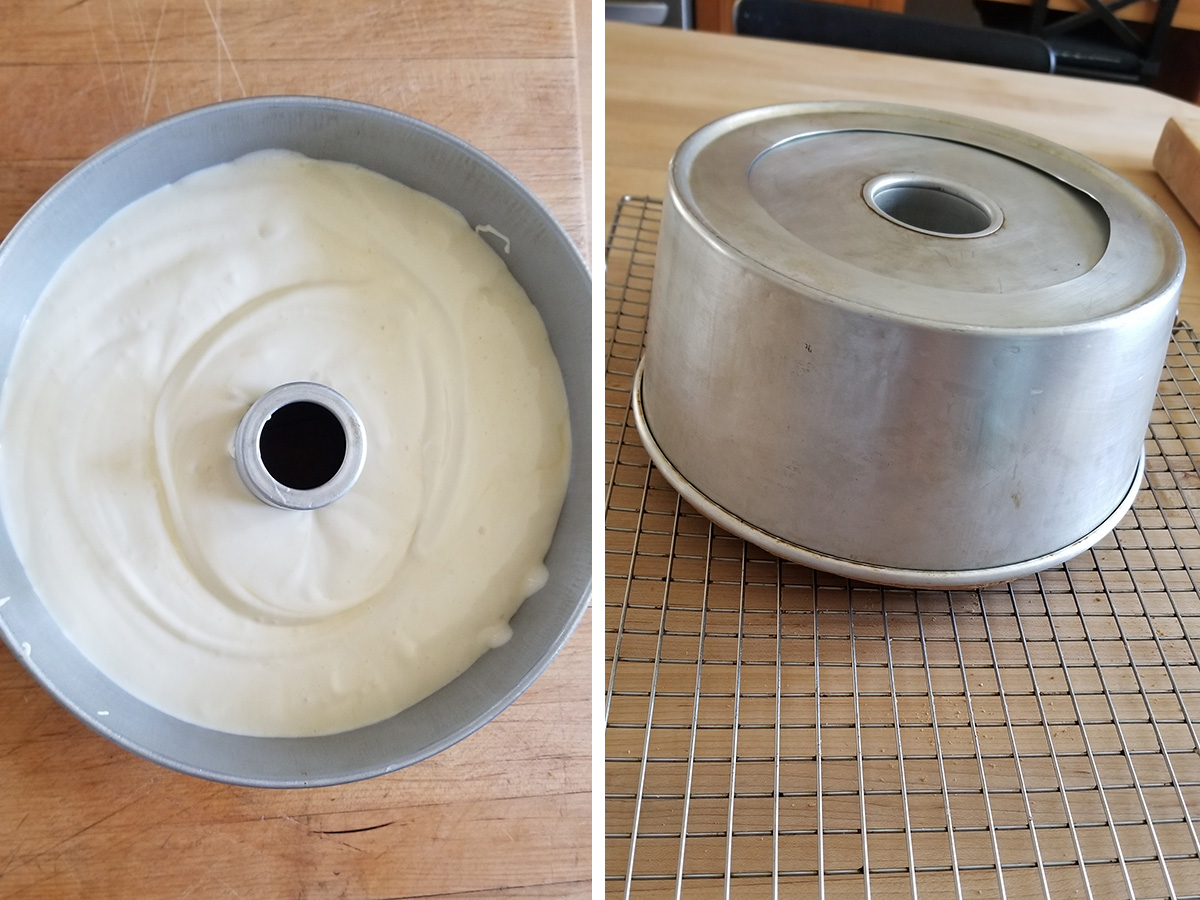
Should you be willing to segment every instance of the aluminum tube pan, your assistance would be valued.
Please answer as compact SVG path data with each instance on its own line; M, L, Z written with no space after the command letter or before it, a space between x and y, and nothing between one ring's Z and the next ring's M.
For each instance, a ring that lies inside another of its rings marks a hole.
M1001 125L935 111L864 103L816 103L756 109L710 124L684 142L671 163L652 290L640 400L647 433L676 473L711 503L755 529L824 560L844 560L869 572L937 572L939 583L971 583L980 572L1027 571L1097 533L1129 499L1185 271L1182 242L1163 211L1131 184L1079 154Z
M271 389L256 400L240 421L234 435L233 448L236 471L244 485L258 500L280 509L309 510L327 506L344 496L353 486L361 473L366 457L366 438L362 422L354 408L344 396L328 386L312 382L291 382ZM343 455L331 478L312 487L300 488L285 484L275 477L263 455L262 444L264 429L275 414L285 407L298 403L316 405L326 410L340 429L344 447Z
M127 136L79 165L36 203L0 245L0 378L6 376L23 321L66 256L107 218L137 198L194 171L262 149L290 149L315 158L355 163L429 194L458 209L471 225L490 226L508 241L484 232L540 313L564 377L573 443L568 493L546 561L550 581L525 601L512 619L513 639L481 657L467 672L436 693L388 720L346 733L312 738L257 738L222 733L182 722L133 698L100 673L61 632L30 585L5 529L0 526L0 573L7 596L0 608L0 636L46 690L90 728L137 754L178 771L213 780L260 787L301 787L342 783L386 773L417 762L463 739L499 714L543 672L577 625L591 597L590 275L574 244L534 195L496 162L461 140L417 119L365 104L327 98L291 96L230 101L185 112Z
M793 543L762 530L712 501L676 469L662 451L647 424L642 404L642 384L643 364L639 364L632 389L632 408L639 437L651 459L671 485L701 514L729 532L782 558L824 571L868 582L923 589L942 589L983 586L1008 581L1061 564L1089 548L1112 529L1132 507L1139 492L1145 468L1145 453L1139 456L1136 471L1127 491L1116 509L1093 530L1070 544L1036 558L990 568L938 571L926 571L875 565L831 556Z

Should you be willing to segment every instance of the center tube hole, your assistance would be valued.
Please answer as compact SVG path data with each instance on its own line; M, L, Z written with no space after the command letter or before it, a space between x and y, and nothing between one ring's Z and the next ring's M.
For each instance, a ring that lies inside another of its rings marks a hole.
M883 175L868 182L863 191L864 199L875 212L894 223L915 231L940 237L959 238L981 237L997 231L1003 223L1003 216L998 206L985 195L968 187L949 180L930 176L904 175Z
M279 483L296 490L310 490L328 483L338 472L346 458L347 444L346 432L339 418L328 407L309 401L296 401L280 406L263 424L259 438L259 451L262 462L268 473Z

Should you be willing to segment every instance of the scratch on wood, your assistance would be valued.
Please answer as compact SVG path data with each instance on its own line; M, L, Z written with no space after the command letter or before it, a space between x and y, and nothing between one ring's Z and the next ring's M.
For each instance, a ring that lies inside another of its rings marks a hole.
M104 65L100 53L95 29L90 10L90 5L85 5L84 9L88 22L88 32L91 38L94 53L98 68L100 80L104 90L107 103L114 126L119 127L113 100L109 87Z
M143 47L147 40L146 32L143 20L140 13L139 3L135 0L132 1L126 0L126 7L132 10L132 17L137 27Z
M591 881L571 880L533 883L509 884L502 891L530 891L534 889L559 891L556 896L578 895L580 887L590 885ZM466 888L462 889L452 889L435 893L407 893L402 896L389 896L379 900L451 900L451 898L466 898L486 893L490 896L492 891L485 888Z
M162 0L160 7L154 38L148 53L146 78L143 87L143 107L142 124L147 125L149 118L150 110L156 79L156 56L162 30L163 21L166 9L167 0Z
M2 880L5 874L18 858L23 843L17 843L8 857L4 859L3 865L0 865L0 880ZM28 818L29 814L25 813L21 818L14 828L9 836L10 840L16 836Z
M129 87L125 77L124 61L121 49L120 32L117 26L112 0L107 0L106 4L118 70L118 77L125 109L129 108L130 104Z
M194 883L189 887L183 893L179 895L178 900L184 900L205 883L208 879L208 874L216 863L208 865Z
M243 97L248 96L245 88L221 28L221 0L216 0L216 8L215 13L209 0L203 0L204 4L214 28L216 44L215 56L217 84L217 100L223 99L222 71L221 55L223 51Z
M236 897L243 898L244 895L222 878L218 877L216 879L221 885L225 889Z
M66 847L86 832L123 812L130 807L138 803L143 799L141 793L134 799L79 829L70 835L56 842L49 847L20 861L22 867L43 858L55 859L64 852ZM6 872L8 867L6 863Z
M371 831L387 827L394 824L396 820L382 823L375 825L358 828L335 830L314 830L313 833L331 835L351 834Z
M0 865L0 878L2 878L17 858L22 844L17 844L8 857L4 860L3 865Z

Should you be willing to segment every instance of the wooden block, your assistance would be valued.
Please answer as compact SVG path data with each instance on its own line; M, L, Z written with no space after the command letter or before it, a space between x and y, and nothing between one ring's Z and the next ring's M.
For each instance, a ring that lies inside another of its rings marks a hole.
M1153 158L1154 167L1181 204L1196 222L1200 225L1200 119L1185 119L1169 118L1164 128Z

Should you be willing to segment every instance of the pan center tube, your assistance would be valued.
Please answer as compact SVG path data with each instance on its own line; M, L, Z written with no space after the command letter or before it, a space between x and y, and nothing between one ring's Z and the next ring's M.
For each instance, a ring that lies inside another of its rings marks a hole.
M863 187L863 199L874 212L893 223L917 232L942 238L978 238L994 233L1003 225L1004 217L1001 208L987 195L969 186L943 177L919 174L885 174L872 179Z
M366 443L361 419L347 399L333 388L314 382L291 382L268 391L255 401L240 421L234 435L234 459L238 475L249 492L263 502L280 509L311 510L326 506L344 496L359 478L365 461Z

